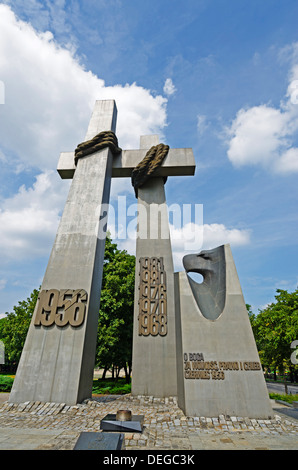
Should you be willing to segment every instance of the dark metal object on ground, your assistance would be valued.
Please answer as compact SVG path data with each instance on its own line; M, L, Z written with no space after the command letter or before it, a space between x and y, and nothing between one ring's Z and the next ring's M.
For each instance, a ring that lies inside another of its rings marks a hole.
M101 421L100 428L104 431L110 431L117 432L117 431L124 432L142 432L144 416L142 415L132 415L131 420L127 421L121 421L117 419L116 414L107 414Z
M73 450L121 450L123 443L124 439L124 435L119 433L110 434L102 432L82 432L79 437Z

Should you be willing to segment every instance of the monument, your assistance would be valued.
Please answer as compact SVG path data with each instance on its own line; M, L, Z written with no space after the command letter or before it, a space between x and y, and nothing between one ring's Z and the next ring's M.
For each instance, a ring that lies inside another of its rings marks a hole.
M103 263L106 232L106 213L109 201L111 177L131 177L133 171L146 155L149 149L125 150L120 149L115 135L117 111L114 100L96 101L84 142L78 146L75 152L61 152L57 169L62 179L73 179L61 219L28 333L9 400L16 403L31 401L53 402L75 404L92 395L92 388ZM194 174L194 159L191 149L171 149L154 175L163 177L178 174Z
M114 100L96 101L85 139L74 152L61 152L57 169L62 179L73 179L34 312L9 400L16 403L29 401L56 402L72 405L92 396L92 388L106 231L106 221L112 177L130 177L138 200L138 227L137 234L132 376L132 394L158 397L177 396L179 405L188 416L216 416L220 414L267 418L272 415L268 394L234 262L229 245L183 256L184 272L174 273L167 208L164 187L166 179L171 176L194 175L195 160L191 149L170 149L167 145L159 144L158 136L141 136L139 150L121 150L115 134L117 109ZM200 285L188 276L188 272L200 272L205 279Z
M105 235L105 227L101 226L98 214L109 201L110 185L112 175L113 155L109 147L106 147L76 161L73 154L74 175L42 284L36 307L33 315L9 400L16 403L28 401L54 402L70 404L76 404L91 395L96 345L98 313L99 309L105 240L105 236L98 237L99 231ZM89 125L85 141L89 141L102 131L115 131L117 110L114 101L97 101Z

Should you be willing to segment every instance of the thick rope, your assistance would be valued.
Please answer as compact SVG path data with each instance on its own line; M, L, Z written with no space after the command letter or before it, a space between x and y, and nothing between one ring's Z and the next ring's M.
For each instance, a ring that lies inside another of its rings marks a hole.
M136 197L138 197L138 188L142 186L150 177L152 177L161 165L164 159L167 155L169 150L169 146L164 144L158 144L158 145L151 147L147 153L142 161L136 166L132 172L131 181L134 188ZM163 180L166 181L166 178Z
M90 140L82 143L78 145L75 151L75 166L79 158L89 155L98 151L104 148L109 147L113 154L118 154L121 152L121 148L118 147L118 141L116 135L111 131L103 131L98 134Z

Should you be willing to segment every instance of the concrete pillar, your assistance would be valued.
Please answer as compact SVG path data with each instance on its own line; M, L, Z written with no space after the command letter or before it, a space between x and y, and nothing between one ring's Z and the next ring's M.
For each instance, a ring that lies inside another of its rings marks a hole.
M58 402L73 405L91 396L96 347L98 315L99 309L106 230L99 220L103 205L108 203L109 199L113 156L108 148L79 159L42 284L41 291L53 290L52 301L47 298L48 304L47 311L52 311L47 315L39 310L41 299L37 302L9 400L18 403L27 401ZM89 140L103 130L115 130L117 112L115 102L111 100L96 102L85 140ZM76 316L85 311L83 321L76 319L63 325L66 310L75 312L73 303L76 299L80 303ZM63 301L63 292L69 303L69 309L59 307ZM59 304L54 306L59 292ZM54 322L49 319L53 314ZM84 294L76 294L77 291Z
M136 272L132 370L132 394L158 397L177 396L175 311L174 296L174 274L167 208L165 196L164 181L162 177L153 177L138 190L138 227L136 249ZM141 141L141 148L159 144L157 139L152 139L148 142L148 137Z

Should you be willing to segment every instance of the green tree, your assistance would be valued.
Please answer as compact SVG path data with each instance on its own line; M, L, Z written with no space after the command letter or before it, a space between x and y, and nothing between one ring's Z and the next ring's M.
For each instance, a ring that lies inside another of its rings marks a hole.
M298 289L289 294L286 290L277 289L277 293L275 297L276 301L267 306L266 308L260 311L258 315L251 317L252 326L255 336L258 349L263 366L273 369L275 371L278 369L282 374L287 368L290 371L291 379L295 378L297 381L297 376L298 366L291 363L291 355L293 351L291 348L291 343L298 338Z
M34 289L27 300L19 301L17 306L13 306L13 312L7 313L5 317L0 320L0 338L3 342L5 347L5 364L6 368L10 368L11 371L15 371L19 362L20 358L27 334L27 333L37 300L39 292L38 290Z
M129 381L131 370L133 313L134 293L135 257L124 251L120 251L107 235L106 243L101 296L101 303L99 316L96 365L105 369L112 367L119 369L124 368L126 373L127 381ZM5 368L15 372L18 365L38 296L39 291L35 289L27 300L21 301L13 308L13 312L6 313L6 317L0 320L0 339L5 345Z
M135 257L129 254L124 250L119 250L116 244L112 242L109 236L107 236L106 242L101 295L101 301L99 314L96 365L104 369L103 378L107 370L111 368L119 373L120 369L124 367L127 383L130 379L132 355L133 316L134 294L135 264Z

